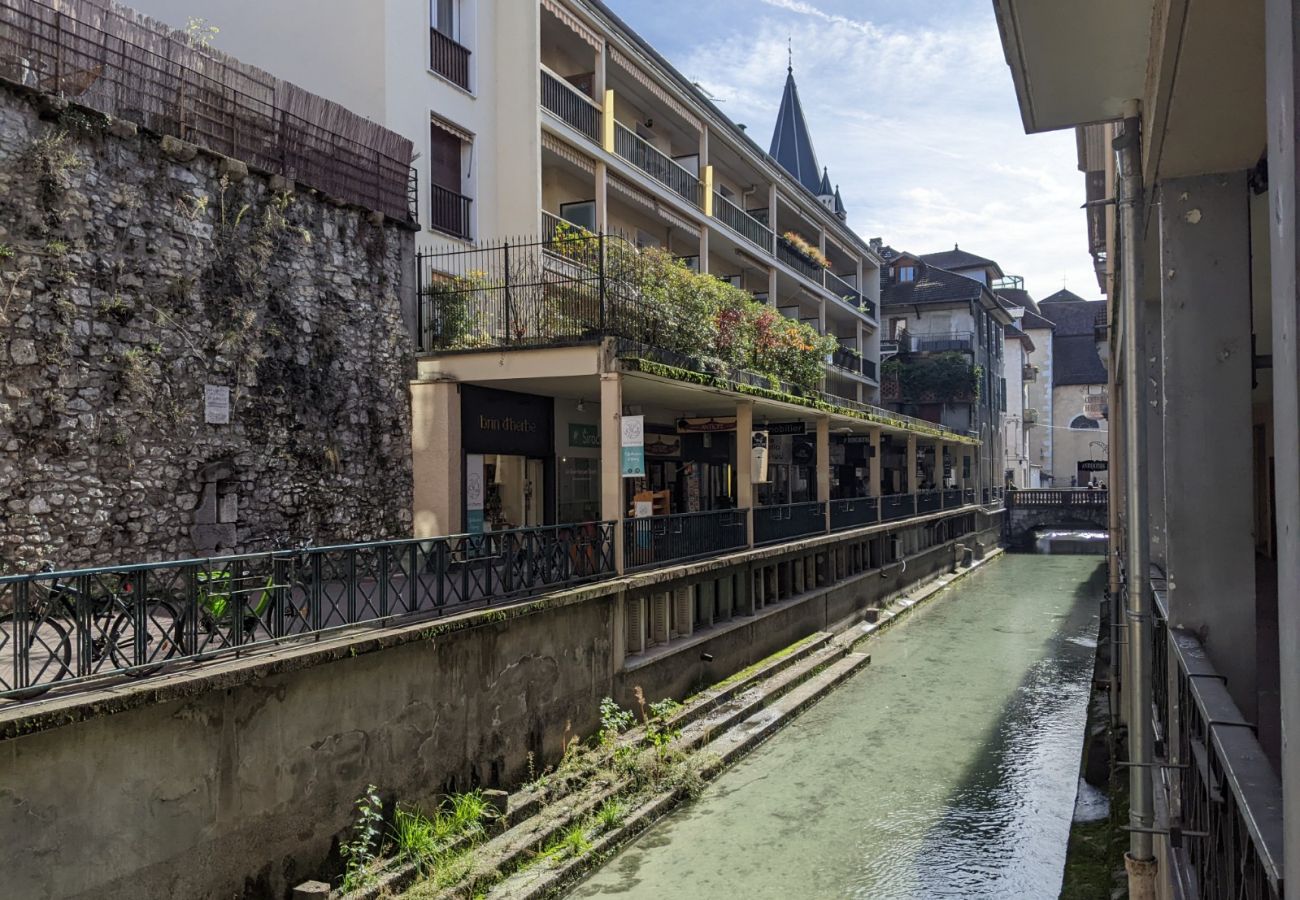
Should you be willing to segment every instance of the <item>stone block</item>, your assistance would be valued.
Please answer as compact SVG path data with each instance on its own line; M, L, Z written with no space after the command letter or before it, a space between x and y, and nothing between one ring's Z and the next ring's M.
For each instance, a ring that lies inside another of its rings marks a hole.
M295 183L293 180L280 175L272 175L269 180L268 186L271 191L275 193L292 193L295 188Z
M309 881L293 887L292 900L328 900L330 893L330 888L327 883L316 881Z
M236 183L243 181L248 175L248 167L244 162L228 157L222 157L219 164L219 172L230 181Z
M130 139L135 137L139 131L137 125L133 122L121 119L113 118L108 125L108 132L115 137L122 139Z
M162 140L161 149L165 155L179 162L191 162L197 155L198 149L195 145L167 134Z

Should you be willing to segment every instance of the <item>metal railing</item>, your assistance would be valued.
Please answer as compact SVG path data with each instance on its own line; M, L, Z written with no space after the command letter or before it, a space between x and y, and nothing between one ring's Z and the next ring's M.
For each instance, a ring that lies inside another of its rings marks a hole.
M59 685L80 683L110 675L148 676L182 662L241 654L291 642L317 640L322 634L355 625L380 625L494 605L614 575L613 522L597 522L415 540L390 541L140 565L0 577L0 698L28 699Z
M825 287L833 294L854 307L861 308L863 297L858 289L828 269L825 273Z
M767 254L772 254L774 237L773 232L758 220L716 191L714 195L713 216Z
M825 504L815 501L759 507L753 509L754 545L759 546L819 534L825 534L826 530Z
M702 206L701 187L698 178L664 153L621 124L615 122L615 153L696 206Z
M847 347L841 346L834 349L832 353L832 364L837 367L861 375L863 359L857 351Z
M796 272L819 286L824 286L825 268L810 259L790 245L783 237L779 237L776 242L778 259Z
M1081 488L1075 489L1039 489L1020 489L1006 492L1007 505L1011 508L1107 508L1109 494L1107 490Z
M407 193L412 142L334 103L207 48L193 46L181 33L141 21L132 11L83 0L63 0L59 10L37 0L8 0L0 6L0 78L43 92L60 95L77 104L242 161L252 168L300 181L335 198L381 212L399 221L414 222L418 212L409 205Z
M916 492L916 505L918 514L924 514L942 510L944 497L942 492L937 490L929 490Z
M832 532L875 524L880 520L880 503L877 497L865 496L861 497L832 500L830 504L830 525Z
M943 495L942 504L944 508L948 508L962 505L963 501L963 493L961 489L951 488L943 490Z
M600 143L603 118L603 109L591 99L558 75L543 67L541 71L541 106L594 142Z
M436 28L431 28L430 43L430 68L456 85L469 91L469 80L471 51Z
M917 515L917 508L916 497L911 494L895 494L882 496L880 500L881 514L881 521L895 521Z
M724 510L691 512L624 520L625 569L631 570L707 557L742 548L747 544L747 510L728 509Z
M948 352L952 351L967 352L973 352L975 336L972 332L950 332L946 333L914 334L909 332L905 337L906 347L910 352Z
M1173 866L1183 874L1174 878L1194 887L1195 896L1279 900L1283 895L1283 820L1281 783L1256 736L1254 725L1246 720L1228 692L1226 682L1211 663L1197 635L1189 630L1169 627L1165 591L1153 590L1152 666L1153 715L1167 767L1153 771L1170 771L1169 829ZM1155 775L1157 786L1165 783Z
M472 199L442 186L431 183L429 187L430 195L430 219L427 225L434 229L467 240L471 238L471 209Z
M877 364L873 359L862 358L862 374L873 380L877 380Z

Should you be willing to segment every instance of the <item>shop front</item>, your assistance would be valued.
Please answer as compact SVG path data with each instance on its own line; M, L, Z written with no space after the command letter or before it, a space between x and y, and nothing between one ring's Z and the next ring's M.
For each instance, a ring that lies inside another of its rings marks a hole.
M464 520L470 533L505 530L554 523L554 494L553 473L555 461L553 433L554 401L549 398L464 384L461 396L461 439L463 452Z
M645 425L644 444L646 478L625 478L626 501L631 512L639 507L644 513L650 503L648 514L657 515L730 509L736 507L735 417L680 418L670 421L656 421L658 417L650 416Z

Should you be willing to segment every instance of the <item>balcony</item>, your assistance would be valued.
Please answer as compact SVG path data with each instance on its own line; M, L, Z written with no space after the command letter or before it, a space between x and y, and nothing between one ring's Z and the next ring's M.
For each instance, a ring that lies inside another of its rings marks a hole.
M840 369L856 374L862 374L862 367L863 359L856 350L845 346L840 346L832 352L832 365Z
M615 123L615 153L695 206L702 206L701 186L698 178L667 155L644 140L620 123Z
M472 199L435 184L430 184L430 215L429 226L434 229L461 239L469 240L471 236L471 209Z
M771 254L774 236L772 231L751 215L715 191L713 201L713 214L715 218L766 253Z
M783 263L796 272L819 286L824 286L825 268L792 246L786 238L780 237L777 241L777 258Z
M430 42L430 69L465 90L469 91L469 64L471 51L450 37L436 29L431 29Z
M541 106L595 143L600 143L603 112L601 107L558 75L543 67L541 71Z

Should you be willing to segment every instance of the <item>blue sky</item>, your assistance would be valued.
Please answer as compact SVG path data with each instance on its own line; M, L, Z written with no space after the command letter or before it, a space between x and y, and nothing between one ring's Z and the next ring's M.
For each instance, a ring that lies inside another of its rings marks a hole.
M787 36L793 45L795 75L818 159L840 186L853 229L864 238L879 236L897 248L923 253L960 247L998 261L1007 273L1023 275L1030 293L1040 299L1066 286L1087 300L1100 297L1087 250L1083 177L1077 169L1073 132L1024 135L990 0L606 0L607 4L688 77L708 90L731 119L744 124L763 147L769 143L785 77Z

